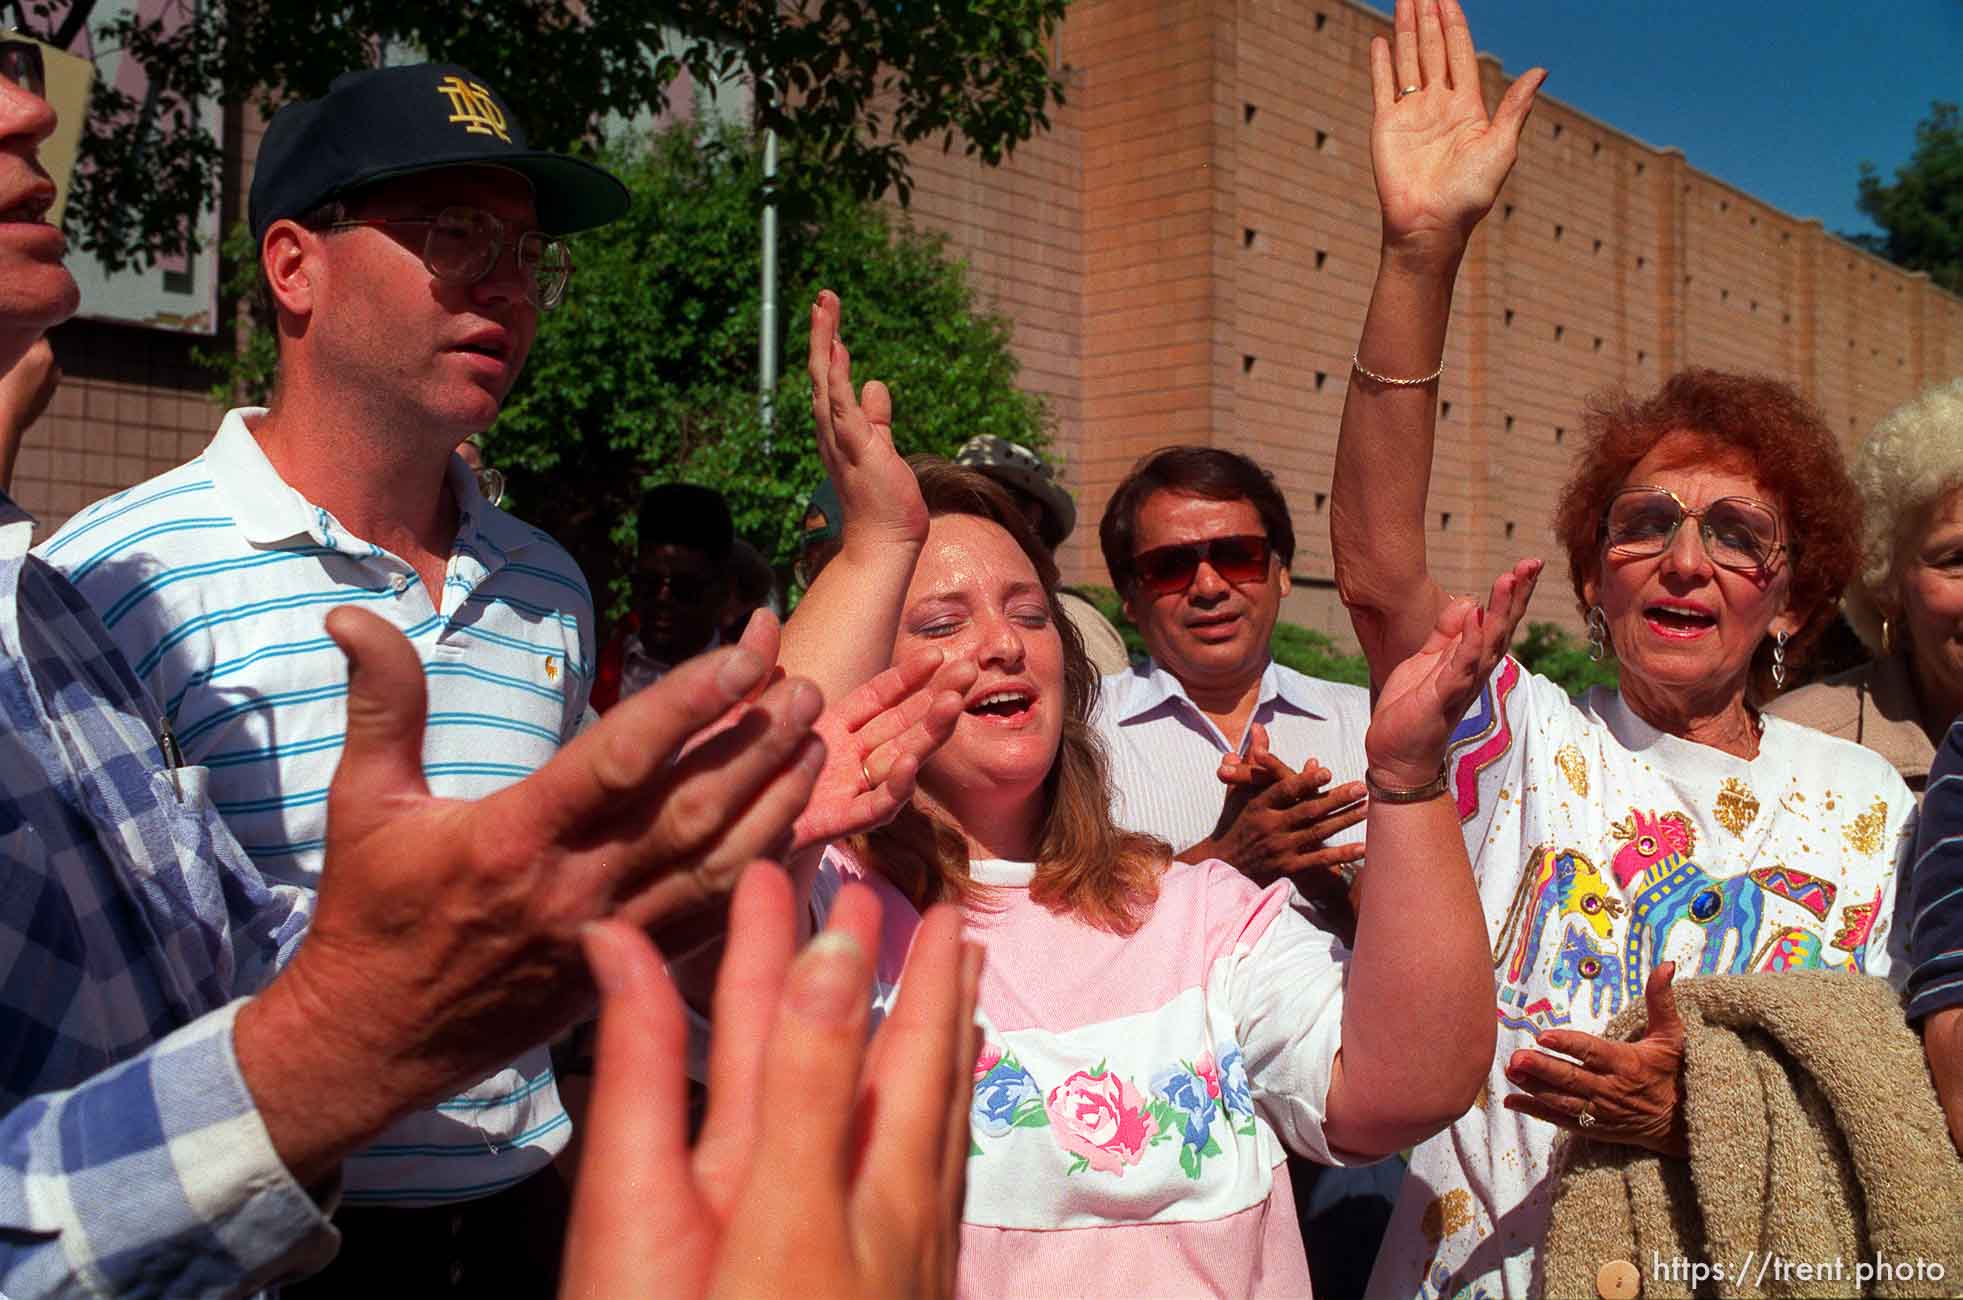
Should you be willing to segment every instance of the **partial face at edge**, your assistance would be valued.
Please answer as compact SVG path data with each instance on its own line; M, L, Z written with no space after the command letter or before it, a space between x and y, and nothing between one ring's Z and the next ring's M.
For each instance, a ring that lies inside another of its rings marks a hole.
M1954 489L1924 508L1914 526L1898 545L1893 568L1895 595L1891 605L1884 596L1884 610L1894 622L1896 644L1907 644L1919 681L1940 690L1944 699L1963 698L1963 488Z
M81 291L63 262L67 244L60 230L45 219L55 197L55 186L38 159L38 146L54 129L57 116L45 100L0 77L0 332L19 335L22 349L31 338L70 317L79 305Z

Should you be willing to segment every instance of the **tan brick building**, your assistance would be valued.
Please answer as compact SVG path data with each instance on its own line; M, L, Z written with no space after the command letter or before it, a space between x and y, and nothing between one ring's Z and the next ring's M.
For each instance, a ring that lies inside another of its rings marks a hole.
M1247 451L1276 473L1297 516L1299 589L1286 616L1347 637L1347 622L1332 595L1326 516L1335 438L1350 357L1375 268L1377 223L1368 152L1368 42L1389 20L1352 0L1075 0L1056 47L1070 91L1051 128L998 170L929 150L915 158L914 221L947 233L989 302L1014 320L1025 383L1052 400L1059 448L1084 521L1064 556L1071 578L1103 581L1094 524L1114 484L1139 454L1172 441L1206 442ZM1440 579L1469 590L1518 554L1552 555L1548 516L1571 455L1584 394L1613 384L1649 389L1675 368L1695 364L1769 372L1793 381L1853 443L1889 408L1925 386L1963 373L1963 301L1687 166L1680 151L1649 145L1543 96L1501 203L1476 239L1462 274L1441 396L1443 415L1429 522ZM199 449L217 422L179 336L77 321L57 341L69 379L18 468L16 495L51 528L86 501L168 467ZM1565 580L1548 581L1534 615L1574 622ZM1490 104L1508 80L1490 57L1482 65ZM231 116L239 176L250 148Z

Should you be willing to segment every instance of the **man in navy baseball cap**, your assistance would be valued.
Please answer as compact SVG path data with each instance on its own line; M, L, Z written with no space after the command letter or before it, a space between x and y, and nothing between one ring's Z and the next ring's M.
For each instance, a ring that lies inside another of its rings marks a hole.
M421 758L435 795L479 799L543 766L586 714L596 642L590 595L576 564L554 541L490 504L454 447L491 425L522 369L543 315L563 303L573 264L564 236L622 216L630 199L622 182L588 162L530 148L508 102L472 72L451 64L351 71L319 99L286 105L269 124L258 154L248 209L280 355L271 407L231 410L199 459L136 489L118 523L113 560L91 567L78 585L99 610L123 602L116 639L133 662L148 653L149 685L170 697L186 763L210 768L212 798L268 877L311 889L322 867L327 789L347 730L344 664L321 624L334 604L355 601L397 625L426 664L430 723ZM346 1167L340 1257L294 1295L553 1293L566 1196L552 1163L571 1130L542 1044L451 1101L401 1121Z

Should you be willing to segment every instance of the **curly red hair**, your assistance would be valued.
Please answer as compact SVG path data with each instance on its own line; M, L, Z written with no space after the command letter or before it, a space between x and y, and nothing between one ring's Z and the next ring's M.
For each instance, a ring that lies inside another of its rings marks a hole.
M1623 390L1591 398L1585 418L1586 445L1558 504L1553 530L1566 551L1579 609L1587 610L1585 584L1598 573L1604 517L1609 503L1636 465L1665 439L1678 434L1682 463L1714 462L1754 478L1781 515L1791 571L1789 605L1802 622L1786 648L1788 669L1802 660L1832 619L1841 592L1859 569L1863 508L1839 443L1820 414L1789 385L1771 378L1692 368L1671 376L1656 394L1640 400ZM1756 705L1773 695L1770 641L1755 654L1746 698Z

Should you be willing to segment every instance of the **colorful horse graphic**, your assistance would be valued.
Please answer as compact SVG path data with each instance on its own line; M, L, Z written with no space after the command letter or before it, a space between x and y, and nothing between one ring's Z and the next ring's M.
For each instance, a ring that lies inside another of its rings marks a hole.
M1879 909L1880 893L1878 889L1875 896L1866 902L1851 904L1841 911L1841 923L1829 945L1846 955L1843 960L1829 960L1828 946L1817 933L1797 927L1782 928L1754 954L1749 969L1764 972L1819 968L1864 973L1867 943L1872 934Z
M1539 954L1544 930L1551 919L1572 917L1581 920L1601 939L1611 937L1611 918L1621 913L1625 904L1611 891L1597 867L1579 851L1540 846L1530 852L1519 889L1509 909L1494 956L1495 966L1505 965L1507 983L1519 985L1532 976Z
M1623 998L1622 962L1611 945L1597 947L1584 928L1569 925L1564 927L1561 943L1551 975L1551 983L1557 989L1565 989L1571 1006L1579 1002L1584 991L1588 993L1590 1013L1598 1017L1613 1016L1621 1009ZM1603 1009L1604 1000L1608 1004L1606 1014Z
M1657 815L1632 809L1628 821L1613 824L1612 833L1625 842L1611 861L1612 873L1625 890L1634 889L1630 922L1625 935L1622 974L1625 997L1640 997L1644 976L1656 964L1672 927L1687 918L1706 932L1697 973L1748 969L1762 920L1764 889L1749 873L1718 880L1690 860L1696 839L1689 821L1680 813ZM1737 940L1729 966L1722 966L1726 947L1732 939Z

